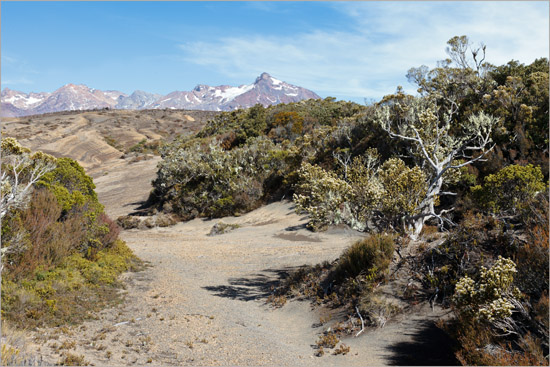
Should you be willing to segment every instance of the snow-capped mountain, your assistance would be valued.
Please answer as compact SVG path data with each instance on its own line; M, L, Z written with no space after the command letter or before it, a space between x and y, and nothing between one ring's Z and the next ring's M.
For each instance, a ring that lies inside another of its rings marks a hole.
M32 114L38 114L70 110L83 110L108 107L111 108L116 105L116 98L124 94L120 92L112 91L105 92L82 85L66 84L49 95L42 103L31 109Z
M175 91L158 100L153 106L155 108L177 108L222 111L233 110L239 108L247 108L259 103L265 106L282 103L286 103L295 102L306 99L316 99L320 98L317 94L304 88L295 86L271 77L268 73L262 73L253 84L243 85L236 87L225 85L213 87L205 85L198 85L191 91L187 92Z
M51 93L31 93L27 94L5 88L1 94L2 107L0 112L1 116L21 116L71 110L82 110L102 108L127 109L187 109L221 111L227 111L239 108L247 108L259 103L265 106L283 103L295 102L306 99L316 99L320 98L317 94L304 88L292 85L272 77L266 73L262 73L252 84L235 87L225 85L213 87L206 85L198 85L191 91L175 91L164 96L141 91L135 91L130 95L117 91L102 91L82 85L68 84Z
M124 96L119 98L115 107L117 109L140 109L149 108L163 95L145 92L145 91L138 90L133 92L130 96Z
M41 104L45 99L49 97L50 93L36 93L32 92L28 94L6 88L1 93L2 110L7 109L12 112L29 110Z

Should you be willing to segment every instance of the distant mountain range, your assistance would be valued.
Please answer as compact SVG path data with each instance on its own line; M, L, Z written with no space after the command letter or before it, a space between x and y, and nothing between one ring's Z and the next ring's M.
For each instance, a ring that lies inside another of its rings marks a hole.
M318 95L307 89L289 84L274 78L263 72L252 84L235 87L225 85L213 87L206 85L198 85L191 91L175 91L166 95L155 94L142 91L135 91L130 95L114 90L103 91L83 85L67 84L53 92L25 93L5 88L1 93L1 102L0 117L15 117L71 110L85 110L102 108L121 109L179 109L221 111L228 111L240 108L247 108L259 103L265 106L283 103L295 102L307 99L320 99Z

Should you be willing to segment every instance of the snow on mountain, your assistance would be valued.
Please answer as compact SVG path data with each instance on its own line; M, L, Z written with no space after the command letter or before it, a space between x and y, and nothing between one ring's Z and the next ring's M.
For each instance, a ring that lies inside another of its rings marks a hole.
M114 91L110 91L110 95L100 90L90 88L85 85L68 84L63 86L55 91L39 105L31 109L32 114L38 114L70 110L82 110L102 108L111 108L115 106L116 102L112 97ZM115 92L114 95L118 93L123 94L120 92Z
M141 91L135 91L130 95L114 90L103 91L82 85L68 84L51 93L31 93L27 94L6 88L2 92L1 97L2 107L0 112L1 116L20 116L70 110L81 110L103 108L130 109L145 109L155 108L186 109L224 111L251 107L258 103L266 106L274 104L295 102L306 99L319 99L318 95L311 91L274 78L267 73L262 73L253 84L243 85L236 87L224 85L214 87L206 85L198 85L191 91L175 91L164 96Z
M173 92L162 98L157 101L154 106L156 108L173 108L194 109L218 111L227 111L239 108L246 108L251 107L258 103L266 106L274 104L295 102L306 99L316 99L320 98L317 94L304 88L295 86L271 77L268 73L262 73L252 84L235 87L225 85L213 87L205 85L197 85L193 90L188 92L180 91Z
M36 106L43 102L51 93L36 93L32 92L27 94L19 91L12 90L6 87L1 94L1 99L2 103L6 103L10 104L19 109L25 110L26 109L31 109Z
M138 90L139 91L134 91L131 95L127 96L127 95L119 97L116 104L113 108L120 109L140 109L151 108L152 106L162 95L158 94L154 94Z

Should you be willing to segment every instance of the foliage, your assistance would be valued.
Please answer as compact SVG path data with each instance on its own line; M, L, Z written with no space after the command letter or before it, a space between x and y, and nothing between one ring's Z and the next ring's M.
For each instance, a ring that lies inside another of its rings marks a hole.
M2 155L0 199L0 220L10 211L24 208L35 183L44 175L53 169L55 164L55 158L41 152L31 153L29 149L22 147L14 138L3 138L1 141L1 155Z
M461 314L466 314L480 320L491 322L496 320L509 318L512 314L514 306L512 302L519 297L519 290L512 286L514 274L517 272L515 263L511 260L500 256L494 265L489 269L482 266L479 277L477 282L467 276L460 279L456 284L455 293L453 300L455 305Z
M220 142L213 140L206 146L201 145L200 141L190 143L181 147L177 146L164 152L164 159L159 165L159 170L154 185L155 190L153 195L162 200L163 205L168 204L173 212L186 219L198 216L220 217L250 210L259 206L266 197L279 188L273 182L281 182L286 179L298 162L295 149L287 149L264 138L255 138L247 145L227 151L222 148Z
M56 168L43 176L37 183L37 187L45 187L54 193L65 214L78 207L89 206L94 206L96 212L100 212L104 209L99 203L97 199L97 195L94 190L95 188L92 178L86 175L83 168L74 160L69 158L60 158L56 160Z
M341 280L347 278L354 278L360 275L364 276L370 281L378 281L385 278L395 249L394 240L393 236L372 235L362 240L358 241L344 251L341 255L333 272L334 279Z
M439 196L447 193L442 190L447 172L464 167L482 158L487 152L487 147L491 142L491 134L497 120L493 117L482 112L458 119L459 104L451 99L448 107L440 107L435 101L440 97L429 95L419 98L407 96L399 89L396 95L387 96L382 100L376 113L376 120L391 137L408 142L407 154L425 174L427 190L416 210L417 214L407 219L408 226L412 227L411 236L415 238L419 235L426 220L432 218L438 219L441 227L447 219L434 211ZM457 163L459 159L465 160L461 163ZM474 158L473 153L478 153Z
M303 267L289 275L275 291L272 300L293 298L306 299L317 305L322 304L335 308L342 307L352 315L356 315L356 306L360 307L368 325L378 325L378 317L381 313L388 316L396 312L396 307L379 298L373 291L377 284L384 283L387 279L389 266L393 258L395 237L387 235L372 235L362 240L358 241L344 251L335 262ZM353 324L348 327L353 328Z
M420 204L426 195L427 189L426 177L423 171L417 166L411 168L407 167L401 159L393 158L388 160L382 165L379 176L385 191L382 200L382 209L387 219L391 223L395 223L397 219L401 219L405 217L411 217L418 214Z
M344 177L338 176L335 172L327 171L318 166L304 163L298 172L299 181L293 198L299 212L307 212L310 216L309 227L314 230L323 230L329 225L344 223L357 230L364 230L368 228L368 223L375 221L380 225L398 230L404 218L417 214L420 203L424 198L427 190L425 177L423 171L418 167L408 168L403 161L397 158L388 159L381 167L376 167L377 161L376 151L367 151L363 157L355 157Z
M40 152L31 153L28 149L22 147L13 139L2 139L2 153L17 159L24 157L26 164L15 170L14 160L7 159L2 162L3 172L7 172L12 187L23 184L28 186L25 196L30 199L26 205L12 205L2 219L2 317L15 322L19 327L35 326L44 324L57 325L83 319L89 311L99 309L108 299L115 300L117 275L137 265L137 260L128 247L118 239L119 228L103 211L103 207L98 201L93 182L76 161L68 158L55 158ZM3 178L3 195L10 191ZM42 167L38 175L36 167Z
M124 242L117 240L113 246L98 252L95 260L89 260L77 253L65 257L54 267L38 266L31 274L20 280L2 277L2 317L10 320L20 327L31 327L44 324L51 325L60 325L77 322L90 317L92 313L107 302L116 301L117 276L125 271L137 269L139 262Z
M332 172L328 172L317 166L306 163L298 171L300 182L293 197L298 212L307 212L310 216L309 227L314 230L321 230L330 224L339 224L345 222L345 215L346 205L349 200L349 195L351 188L347 182L338 178L336 174Z
M456 355L463 364L515 365L548 365L548 357L543 350L548 349L548 325L544 325L535 319L529 308L529 304L522 300L521 292L513 284L514 275L517 271L514 261L500 257L490 269L482 267L477 282L466 276L458 281L453 299L457 312L457 319L453 323L456 328L453 333L460 343L460 348Z
M525 166L511 165L501 169L498 173L489 175L485 177L483 186L479 185L472 187L473 194L480 206L494 213L505 212L512 214L516 214L526 207L535 198L536 194L545 190L545 185L543 181L543 176L540 167L534 167L530 164Z

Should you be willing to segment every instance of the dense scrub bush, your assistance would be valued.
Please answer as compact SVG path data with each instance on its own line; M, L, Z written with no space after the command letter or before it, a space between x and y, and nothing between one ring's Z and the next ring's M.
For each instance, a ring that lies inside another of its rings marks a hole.
M379 174L382 185L384 188L384 194L382 198L382 210L387 221L393 224L394 229L405 222L404 218L413 216L419 213L420 205L426 195L428 189L426 181L426 174L417 166L411 168L407 167L401 159L393 158L385 162L382 166Z
M498 259L489 270L482 266L480 271L479 278L477 282L467 276L460 278L455 287L455 293L453 298L453 302L459 313L465 317L472 317L479 321L492 323L506 320L512 316L512 311L520 295L520 291L512 285L514 278L514 274L517 273L516 265L512 260L500 257ZM505 327L503 332L507 331Z
M540 167L533 167L533 165L520 166L516 165L510 165L493 174L489 175L485 177L483 186L479 185L472 187L472 191L477 201L481 207L494 213L499 213L516 214L530 204L537 194L543 192L546 186L543 180L543 176Z
M29 198L20 205L11 206L2 219L2 317L15 322L20 326L31 326L43 324L60 324L83 317L89 309L97 309L117 292L113 287L119 274L137 264L137 260L126 245L118 239L119 227L103 211L103 207L98 201L93 182L76 161L66 158L57 159L39 152L32 154L12 139L2 139L2 154L25 156L28 161L26 168L20 171L12 171L11 160L2 160L2 171L11 173L11 181L1 181L8 184L29 185L26 196ZM39 177L33 176L33 166L41 165L46 161L49 165L48 170L43 172ZM3 197L10 194L10 189L2 190Z
M296 166L298 158L294 149L287 149L264 138L255 138L247 145L227 151L222 148L219 141L213 140L205 147L199 142L193 142L188 146L174 148L165 152L163 161L159 165L159 170L154 185L153 195L160 199L165 209L168 205L173 212L185 219L201 216L218 217L248 211L259 206L268 195L279 187Z
M451 331L461 344L456 356L463 364L472 365L484 364L495 365L548 365L548 323L540 322L540 316L547 317L547 303L543 307L546 311L533 309L525 299L520 290L513 285L514 276L517 272L515 263L509 259L499 257L490 269L482 266L476 281L468 277L461 278L457 283L453 302L457 318L447 327L455 329Z
M438 292L439 299L445 304L451 303L456 311L456 318L448 323L445 328L458 342L457 358L466 365L484 364L497 365L526 364L548 364L548 322L543 322L548 316L549 259L548 252L548 205L547 192L532 198L515 217L515 225L511 225L507 216L497 216L481 213L468 213L442 244L427 251L420 266L425 267L425 280L428 287Z
M298 213L304 212L309 214L310 218L308 225L312 230L320 230L325 229L327 225L345 223L349 210L346 206L350 200L351 187L347 182L337 177L335 173L325 171L320 167L305 163L298 172L300 180L293 198L297 208Z
M310 221L307 225L313 230L323 230L329 225L344 223L354 229L363 231L369 228L390 228L405 232L405 218L414 216L418 211L419 204L424 199L427 189L425 175L419 167L408 168L403 161L397 158L388 159L382 166L377 166L377 156L375 151L367 151L363 157L355 157L346 171L340 176L332 171L327 171L318 166L304 163L298 173L299 179L293 199L299 212L304 212L310 214Z

